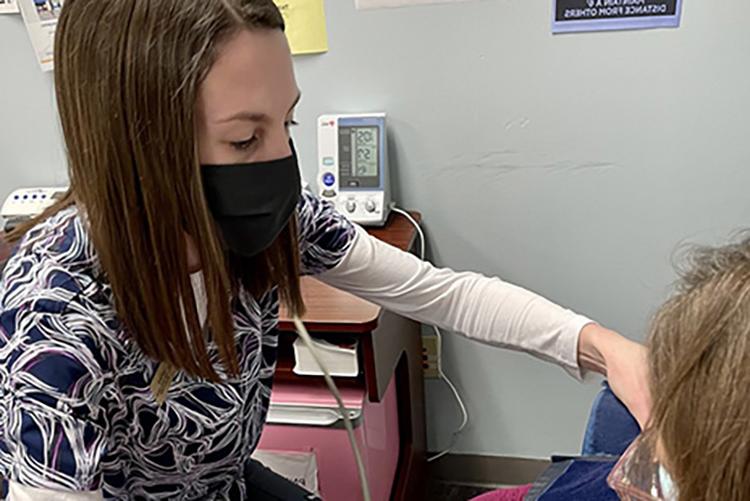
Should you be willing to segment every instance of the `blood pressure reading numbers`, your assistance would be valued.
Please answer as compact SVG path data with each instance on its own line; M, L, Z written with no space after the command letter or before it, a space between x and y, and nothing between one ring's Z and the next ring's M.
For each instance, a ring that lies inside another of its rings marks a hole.
M363 125L355 126L339 126L339 174L340 186L347 188L364 189L380 187L381 140L382 133L379 126Z
M359 127L351 129L351 151L354 152L353 159L353 174L358 177L373 177L378 175L378 127Z

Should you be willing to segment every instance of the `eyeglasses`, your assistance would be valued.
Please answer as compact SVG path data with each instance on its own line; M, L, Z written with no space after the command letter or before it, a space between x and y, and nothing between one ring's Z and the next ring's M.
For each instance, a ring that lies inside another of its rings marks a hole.
M618 495L622 501L671 501L671 497L664 494L670 490L664 486L659 472L663 468L656 456L652 439L642 435L635 440L623 455L613 469L608 478L608 484Z

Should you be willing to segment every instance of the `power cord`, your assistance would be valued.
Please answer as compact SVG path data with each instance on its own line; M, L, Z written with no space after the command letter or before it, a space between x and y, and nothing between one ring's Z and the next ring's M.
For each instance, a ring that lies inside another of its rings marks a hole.
M345 406L341 395L335 384L335 383L329 372L322 362L318 355L317 350L309 334L300 318L295 315L293 321L298 334L303 341L307 346L316 363L323 373L327 385L329 389L336 401L340 412L343 418L348 437L354 454L360 479L362 492L364 501L371 501L369 486L367 475L362 457L354 435L354 429L348 411Z
M427 461L432 462L448 454L456 444L459 434L463 432L468 423L469 417L467 409L455 385L445 373L443 369L442 360L442 348L443 340L442 333L439 328L433 325L432 327L437 339L437 368L439 377L445 382L453 394L461 412L462 417L462 421L460 425L453 433L450 444L446 449L428 458ZM403 216L416 228L420 243L420 256L421 260L425 261L426 245L426 238L423 230L418 222L406 211L397 207L393 206L391 210Z

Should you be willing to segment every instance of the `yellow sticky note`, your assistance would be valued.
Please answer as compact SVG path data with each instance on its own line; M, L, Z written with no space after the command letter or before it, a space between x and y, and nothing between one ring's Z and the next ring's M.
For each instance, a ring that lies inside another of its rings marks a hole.
M286 35L289 41L291 49L293 55L328 52L328 45L324 4L324 0L274 0L285 20L286 28Z

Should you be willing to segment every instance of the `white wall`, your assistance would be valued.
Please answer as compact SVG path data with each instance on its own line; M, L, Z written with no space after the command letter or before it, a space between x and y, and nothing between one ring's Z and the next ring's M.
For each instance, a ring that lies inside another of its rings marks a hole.
M750 149L746 121L750 103L750 41L745 20L750 14L750 4L739 0L685 2L683 26L677 30L550 36L550 0L491 0L396 10L356 12L352 0L327 0L331 53L297 60L298 78L304 94L296 138L308 179L315 175L315 117L323 112L384 110L390 114L397 195L403 206L422 210L434 260L442 265L494 274L529 287L633 337L642 338L648 318L669 289L672 251L682 241L715 242L750 221ZM456 448L463 452L534 457L576 452L595 385L581 386L556 369L522 355L506 353L451 336L446 347L446 366L466 397L473 421ZM0 18L0 115L3 131L0 135L0 198L17 185L62 181L62 154L52 105L50 77L39 73L18 18ZM428 384L428 416L432 449L442 446L458 419L455 406L441 383Z

